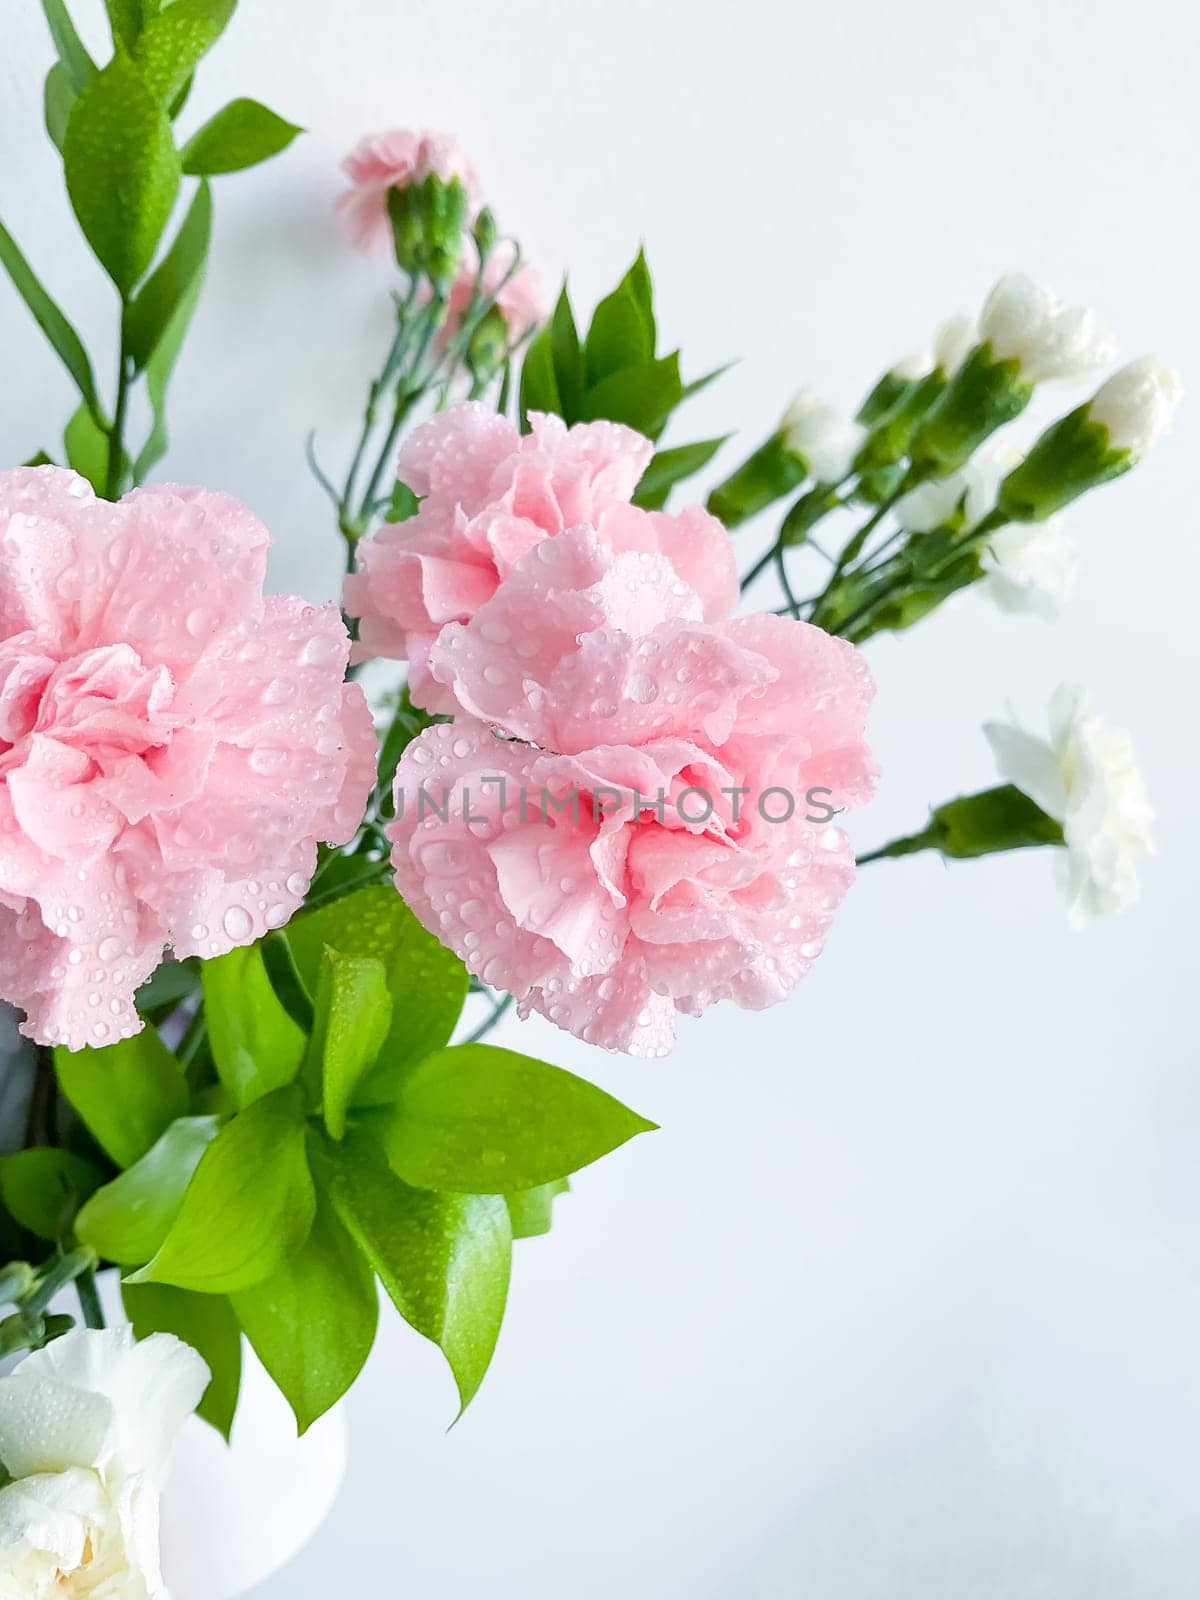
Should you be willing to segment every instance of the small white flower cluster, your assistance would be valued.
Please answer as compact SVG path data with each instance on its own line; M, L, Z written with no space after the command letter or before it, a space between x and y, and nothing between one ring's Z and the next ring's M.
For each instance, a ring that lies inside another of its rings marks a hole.
M1138 866L1153 849L1153 811L1128 733L1107 724L1095 713L1084 690L1065 684L1054 693L1049 708L1049 737L1043 739L1014 724L989 723L984 730L992 746L1002 776L1024 792L1063 827L1066 848L1063 884L1071 926L1082 927L1094 916L1123 910L1139 896Z
M176 1436L202 1396L210 1377L207 1366L193 1350L167 1334L155 1334L138 1343L127 1329L73 1332L26 1358L11 1377L0 1379L0 1457L13 1481L0 1490L0 1596L33 1600L110 1597L114 1600L167 1600L159 1559L159 1501Z

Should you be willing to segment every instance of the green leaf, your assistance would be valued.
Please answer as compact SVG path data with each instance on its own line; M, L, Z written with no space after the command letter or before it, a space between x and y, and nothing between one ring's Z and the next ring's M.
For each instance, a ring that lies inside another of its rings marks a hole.
M86 404L80 404L64 429L63 442L66 461L71 468L89 481L98 494L103 495L107 477L109 449L109 436L97 426Z
M555 372L551 327L546 327L541 330L529 346L522 365L520 384L520 408L523 431L528 431L528 416L530 412L539 412L562 416L564 412Z
M201 970L210 1043L219 1076L241 1109L295 1081L306 1047L305 1035L283 1008L268 978L259 947L253 944L203 962Z
M146 366L146 387L152 410L152 430L136 462L135 470L136 481L141 482L166 452L168 444L166 420L166 398L169 384L203 285L204 273L203 268L196 273L186 292L179 301ZM203 207L206 218L204 248L206 258L211 214L210 191L206 181L202 181L190 211Z
M1043 845L1062 845L1063 828L1021 790L1009 784L947 803L933 812L933 825L937 831L936 847L946 856L961 859Z
M25 461L23 465L33 467L31 466L54 465L52 458L44 451L39 451L33 456Z
M95 65L82 43L63 0L41 0L42 8L57 54L71 85L77 93L83 89L95 72Z
M68 193L77 218L88 243L120 291L128 295L149 266L172 209L180 182L180 166L168 118L128 58L120 54L81 91L68 121L63 152Z
M183 148L182 161L184 173L213 176L244 170L267 160L285 150L303 130L252 99L240 98L229 103L195 133Z
M661 433L672 411L683 398L678 352L659 360L645 362L610 374L589 390L584 398L583 419L621 422L655 440Z
M390 884L366 887L319 909L296 917L288 926L289 941L301 975L312 991L316 987L325 946L345 955L374 957L384 963L393 1004L392 1023L376 1063L363 1079L353 1100L356 1105L381 1105L393 1100L410 1066L449 1041L465 1000L469 981L465 966L424 929Z
M308 1050L314 1078L321 1083L324 1121L330 1136L339 1141L346 1131L346 1111L360 1082L374 1062L391 1026L393 1007L387 984L387 971L382 961L368 956L346 955L326 946L318 978L315 1027Z
M233 1308L259 1359L291 1405L301 1435L349 1390L370 1353L377 1327L378 1302L372 1266L339 1219L328 1196L319 1187L316 1217L307 1242L273 1276L233 1296Z
M122 1299L135 1335L140 1341L155 1332L170 1333L195 1349L210 1369L211 1380L196 1413L229 1441L239 1394L241 1378L241 1333L230 1302L225 1297L197 1294L162 1284L122 1284Z
M142 0L105 0L105 6L108 16L114 47L124 47L127 51L133 48L147 19L143 10Z
M259 945L264 967L275 995L293 1022L307 1035L311 1033L314 1023L314 1006L313 999L297 969L286 931L277 929L267 935Z
M200 60L221 36L236 9L236 0L175 0L149 22L137 42L134 57L149 90L162 104L169 105L183 88Z
M570 424L579 418L585 382L583 354L565 281L549 327L549 336L555 379L563 417Z
M463 1410L476 1393L491 1360L503 1316L511 1268L511 1225L504 1200L486 1195L437 1195L410 1188L389 1170L374 1140L360 1133L338 1146L332 1197L339 1216L368 1259L400 1313L416 1330L441 1348L453 1372Z
M506 1195L514 1239L527 1238L545 1235L551 1230L553 1218L553 1202L556 1197L569 1191L571 1185L565 1177L529 1190Z
M589 389L596 387L602 380L631 367L653 363L655 339L653 324L647 320L641 297L627 276L614 292L600 302L594 313L585 344L585 369Z
M36 1147L0 1158L0 1195L7 1209L20 1225L45 1240L56 1243L68 1229L78 1206L102 1183L102 1175L91 1163L72 1153L58 1148Z
M199 974L194 964L187 964L174 960L163 961L137 991L135 997L136 1008L141 1015L173 1009L182 1001L196 994L200 985Z
M634 503L644 509L657 510L664 506L671 490L676 484L702 470L721 448L728 436L702 441L656 452L641 480L634 496Z
M43 287L8 231L0 222L0 261L46 338L73 379L80 394L98 422L103 416L89 357L78 335L69 321Z
M187 1189L208 1146L218 1136L219 1120L214 1115L176 1119L147 1153L112 1182L95 1191L76 1219L76 1232L80 1241L93 1247L104 1258L126 1266L138 1266L152 1259L162 1246L180 1210Z
M127 1168L140 1159L156 1142L172 1122L188 1110L188 1089L182 1068L152 1027L146 1027L139 1034L104 1048L72 1052L58 1046L53 1058L60 1088L102 1149L119 1167Z
M61 154L68 119L77 97L68 72L61 62L56 62L50 68L44 81L43 98L44 120L47 133L55 147Z
M394 524L405 521L416 515L420 506L420 498L405 484L399 478L393 486L384 521Z
M306 1240L315 1214L315 1193L307 1160L303 1094L296 1085L257 1101L227 1124L203 1155L175 1221L157 1255L130 1281L167 1283L209 1294L233 1293L272 1276Z
M138 372L146 367L168 333L180 309L197 291L205 270L211 235L212 203L209 185L200 184L177 235L165 257L146 282L125 314L124 327L127 349Z
M500 1194L529 1189L576 1172L640 1133L656 1127L591 1083L550 1064L493 1046L471 1043L439 1051L419 1063L406 1078L386 1138L388 1158L398 1175L414 1186L443 1191Z

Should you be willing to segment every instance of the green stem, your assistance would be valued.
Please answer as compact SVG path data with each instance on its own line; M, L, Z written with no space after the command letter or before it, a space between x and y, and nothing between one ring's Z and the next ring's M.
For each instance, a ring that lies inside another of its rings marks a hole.
M75 1279L75 1287L86 1326L90 1329L104 1329L107 1325L97 1288L94 1268L88 1267Z
M997 509L993 509L983 520L959 538L942 561L928 571L914 574L906 563L902 563L897 572L837 625L835 632L844 637L851 638L850 630L866 621L885 603L896 595L916 575L922 583L933 583L972 547L982 544L989 535L1005 525L1009 519ZM901 558L900 553L884 563L884 567Z
M105 498L111 501L118 499L122 488L124 449L123 443L128 407L132 366L127 347L125 324L129 303L126 297L121 298L121 320L117 386L113 420L108 439L108 453Z
M463 1042L469 1044L481 1042L496 1026L512 1006L515 998L510 994L506 994L496 1002L490 1014L478 1028Z
M936 826L932 825L920 833L896 839L883 846L856 858L858 867L882 859L900 857L937 847L939 834Z

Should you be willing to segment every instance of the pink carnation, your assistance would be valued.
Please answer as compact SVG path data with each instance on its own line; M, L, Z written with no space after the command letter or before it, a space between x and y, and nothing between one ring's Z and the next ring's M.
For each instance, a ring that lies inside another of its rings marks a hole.
M139 1030L133 995L170 946L178 957L221 954L285 922L302 900L315 864L317 840L345 843L360 823L374 772L375 735L362 692L343 682L349 643L335 606L313 608L294 596L262 597L268 533L251 513L228 496L169 486L133 491L116 506L97 500L83 478L45 466L0 473L0 995L27 1010L25 1032L40 1042L95 1046Z
M698 506L673 514L640 510L629 503L654 450L651 442L627 427L604 421L567 427L556 416L531 415L532 433L524 436L506 419L479 402L466 402L444 411L414 431L400 453L399 476L423 501L417 516L402 523L385 525L358 546L359 571L345 581L347 613L361 618L359 658L379 656L410 660L409 686L415 700L433 711L454 711L454 697L431 681L424 662L444 625L471 618L523 556L540 542L574 527L589 526L608 550L661 554L669 560L679 578L699 595L706 621L731 616L740 594L732 545L720 522Z
M419 184L433 174L448 182L457 176L467 188L470 217L476 216L480 204L478 182L473 169L457 140L451 135L427 131L395 130L364 137L342 164L352 186L335 201L338 209L344 212L352 240L357 247L368 254L389 255L393 240L387 208L387 194L390 189Z
M443 344L458 331L463 316L470 305L478 282L482 297L495 295L494 304L504 318L511 343L518 343L549 318L553 306L541 276L532 265L524 264L509 276L516 248L511 240L501 240L489 254L480 275L478 250L471 236L465 236L461 268L449 294L446 321L439 337Z
M641 1055L662 1054L672 1043L674 1012L697 1014L720 998L757 1010L781 1000L811 965L855 870L851 846L829 816L870 797L875 769L862 736L873 686L863 659L852 646L814 627L768 614L708 624L701 601L660 553L611 550L592 530L582 527L536 545L467 624L449 624L429 652L428 671L471 716L430 728L407 749L396 778L397 817L389 827L397 886L418 917L487 983L516 994L523 1015L535 1010L592 1043Z

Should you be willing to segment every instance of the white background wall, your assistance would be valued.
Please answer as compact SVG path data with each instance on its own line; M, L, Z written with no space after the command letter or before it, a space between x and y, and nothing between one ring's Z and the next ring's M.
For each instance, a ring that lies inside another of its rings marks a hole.
M908 637L871 647L880 690L873 732L887 780L855 832L864 847L920 822L927 804L991 780L979 723L1013 701L1033 717L1060 678L1089 682L1106 712L1135 730L1161 815L1160 847L1135 914L1072 937L1039 854L945 870L931 857L868 869L816 971L788 1006L756 1017L725 1010L684 1028L676 1055L653 1066L608 1059L544 1025L510 1026L507 1039L596 1077L664 1126L580 1179L550 1239L520 1246L509 1317L489 1382L453 1434L451 1388L437 1357L390 1317L351 1407L353 1458L347 1494L298 1567L261 1590L262 1600L352 1593L571 1600L877 1600L1185 1600L1200 1575L1200 1101L1195 1034L1197 548L1194 403L1153 463L1071 514L1086 561L1077 600L1058 628L1001 618L973 596ZM330 221L337 158L362 130L422 122L459 131L503 219L553 278L565 267L588 304L647 239L666 327L694 374L734 355L740 366L694 405L679 438L742 428L755 440L802 379L852 405L885 362L1016 264L1101 307L1130 355L1156 348L1198 382L1196 11L1165 0L812 5L458 0L249 0L206 74L193 116L250 92L313 129L277 166L220 184L215 263L175 394L172 475L241 494L275 530L274 582L322 599L333 593L339 556L300 449L313 424L329 461L341 462L386 322L387 273L346 253ZM0 66L0 212L80 322L103 338L110 302L74 235L39 119L40 77L50 56L34 0L4 0ZM13 462L52 441L72 399L21 310L0 285L0 454Z

